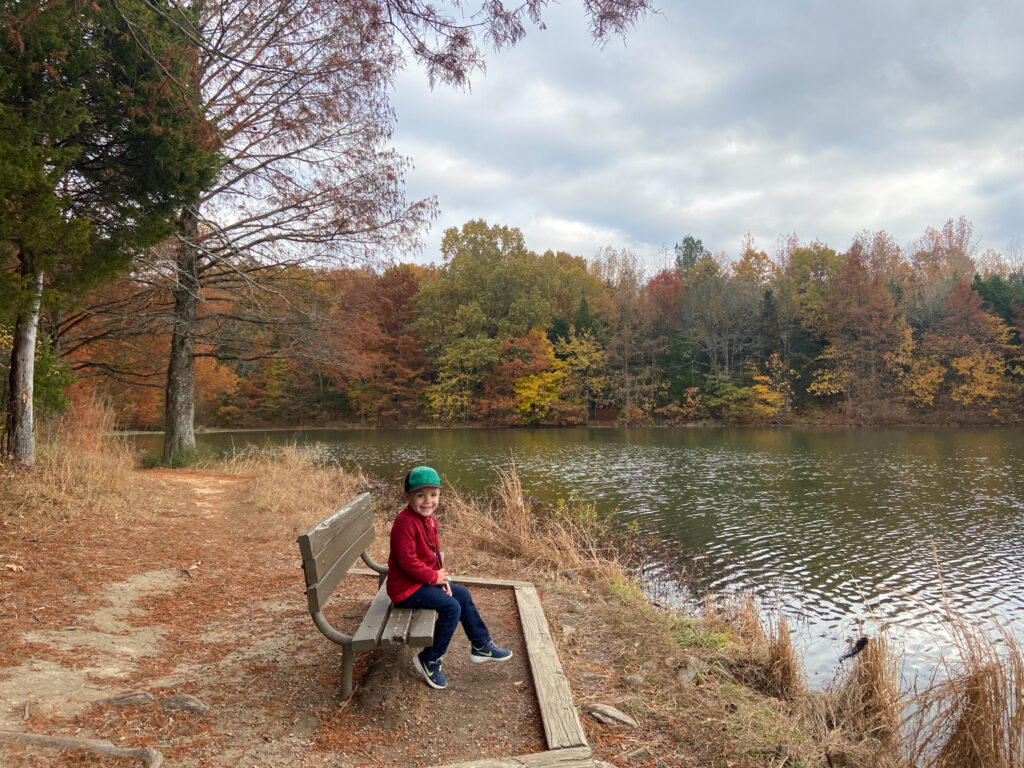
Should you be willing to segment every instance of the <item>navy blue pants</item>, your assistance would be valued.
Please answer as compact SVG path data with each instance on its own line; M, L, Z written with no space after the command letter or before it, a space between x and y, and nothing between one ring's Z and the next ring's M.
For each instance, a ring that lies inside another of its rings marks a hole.
M460 622L471 643L478 646L490 639L489 632L480 615L469 590L457 584L451 583L452 595L448 595L440 585L423 585L409 597L395 605L402 608L427 608L436 610L438 615L434 631L434 644L425 650L426 660L433 661L442 657L447 649L456 627Z

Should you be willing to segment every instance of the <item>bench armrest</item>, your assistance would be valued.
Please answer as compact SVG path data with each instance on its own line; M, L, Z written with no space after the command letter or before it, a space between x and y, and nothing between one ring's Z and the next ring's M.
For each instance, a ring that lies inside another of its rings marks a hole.
M349 646L352 641L352 637L336 630L327 620L320 611L311 614L314 622L316 626L322 634L334 643L345 646Z
M365 550L361 554L361 558L363 562L380 576L386 576L389 570L388 566L377 563L372 558Z

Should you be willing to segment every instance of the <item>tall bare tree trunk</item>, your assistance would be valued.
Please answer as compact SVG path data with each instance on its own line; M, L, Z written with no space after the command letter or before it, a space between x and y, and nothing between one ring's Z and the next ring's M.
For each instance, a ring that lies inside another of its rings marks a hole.
M35 444L33 400L34 357L40 308L43 279L42 271L36 269L31 255L20 252L21 274L29 280L27 288L30 298L28 305L17 317L12 348L9 384L9 399L6 417L5 440L5 454L16 462L27 467L33 466L35 459Z
M163 451L163 461L170 461L174 456L193 452L196 445L194 429L195 389L195 358L194 353L199 289L198 264L198 250L195 245L198 232L198 215L194 207L187 207L179 219L179 239L176 283L173 293L175 301L170 359L168 366L165 405L165 435Z

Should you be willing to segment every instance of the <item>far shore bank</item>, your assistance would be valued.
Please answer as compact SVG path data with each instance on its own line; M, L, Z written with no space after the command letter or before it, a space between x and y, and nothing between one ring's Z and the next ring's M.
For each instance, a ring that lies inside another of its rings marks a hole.
M469 430L526 430L633 429L698 430L702 429L789 430L829 429L840 430L899 430L922 429L942 430L971 429L1011 429L1024 427L1024 421L1010 422L946 422L942 423L906 422L887 424L856 424L830 422L800 422L753 424L734 424L719 422L692 422L681 424L626 424L611 422L596 422L578 425L506 425L479 423L461 424L424 424L384 425L349 423L339 423L324 425L221 427L196 426L195 434L327 431L401 431L407 430L428 431ZM124 436L163 436L164 430L132 429L118 429L113 434Z

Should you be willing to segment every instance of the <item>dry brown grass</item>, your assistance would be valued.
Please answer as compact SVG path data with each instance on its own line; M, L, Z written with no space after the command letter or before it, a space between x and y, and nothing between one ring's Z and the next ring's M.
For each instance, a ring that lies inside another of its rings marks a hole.
M898 660L891 651L888 639L884 632L869 638L863 649L854 657L847 670L831 688L812 705L811 711L818 716L816 726L824 740L831 740L844 743L845 754L856 755L858 764L885 766L902 766L906 764L901 752L900 727L903 706L898 685Z
M622 575L623 569L619 562L611 521L599 516L594 506L569 501L555 506L532 502L525 497L513 463L508 469L496 468L498 480L490 496L475 497L457 492L446 492L444 500L446 535L449 539L468 540L498 556L516 561L520 567L548 575L569 571L576 577L609 581Z
M303 529L331 514L363 489L368 483L361 473L348 471L335 462L323 462L316 447L303 448L292 443L271 452L257 451L237 455L212 463L209 469L248 478L246 502L251 506L253 524L270 533L289 535L297 529Z
M917 768L1018 768L1024 764L1024 649L1007 628L1001 628L995 637L951 614L949 619L960 661L945 663L941 670L944 679L935 681L914 700L914 713L908 720L906 731L907 751Z
M135 454L131 444L112 435L116 426L113 411L97 399L79 402L72 411L42 426L38 432L36 464L31 471L18 471L0 466L0 509L6 521L30 520L36 523L61 520L85 511L104 510L113 519L131 515L145 500L145 491L133 476Z
M806 691L803 674L803 665L792 643L791 635L786 618L780 615L768 634L767 647L767 659L765 667L766 689L772 695L782 699L793 700Z

